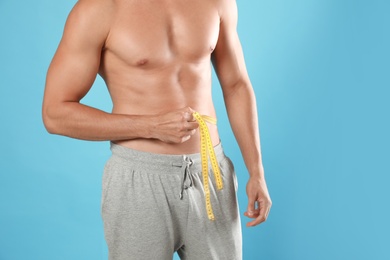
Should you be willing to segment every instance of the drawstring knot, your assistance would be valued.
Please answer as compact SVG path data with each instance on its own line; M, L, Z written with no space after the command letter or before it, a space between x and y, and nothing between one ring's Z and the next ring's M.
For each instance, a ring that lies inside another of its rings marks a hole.
M189 157L184 155L183 158L183 162L181 167L183 171L182 179L181 184L180 199L182 199L184 190L187 189L193 185L193 178L190 171L190 167L193 163L192 159ZM186 183L189 182L189 184Z

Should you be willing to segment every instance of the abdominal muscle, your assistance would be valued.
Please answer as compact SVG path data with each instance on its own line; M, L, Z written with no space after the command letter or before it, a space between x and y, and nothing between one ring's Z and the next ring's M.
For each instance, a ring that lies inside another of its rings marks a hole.
M188 63L176 61L160 66L153 67L152 64L143 64L140 66L125 66L121 65L106 67L100 73L106 83L113 102L112 114L147 115L151 115L162 114L189 106L190 107L201 114L210 116L215 118L216 116L211 93L211 69L210 60L209 58L197 63ZM189 140L182 143L167 143L157 139L136 138L136 139L114 141L116 144L141 151L163 154L191 154L200 152L200 141L199 128L196 132ZM220 141L216 125L207 123L213 145L217 145ZM110 65L115 65L111 60Z

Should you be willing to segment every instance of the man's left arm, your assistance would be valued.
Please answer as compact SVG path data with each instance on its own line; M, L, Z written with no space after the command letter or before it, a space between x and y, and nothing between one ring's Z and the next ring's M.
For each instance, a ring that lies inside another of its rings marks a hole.
M271 205L271 201L266 184L263 165L261 156L260 139L255 95L247 72L242 49L237 32L237 6L235 0L220 0L221 4L220 15L221 19L219 36L217 45L212 55L212 62L222 87L223 94L229 120L234 134L238 143L250 176L246 188L248 199L248 205L247 210L244 215L254 219L246 224L249 226L256 226L267 219Z

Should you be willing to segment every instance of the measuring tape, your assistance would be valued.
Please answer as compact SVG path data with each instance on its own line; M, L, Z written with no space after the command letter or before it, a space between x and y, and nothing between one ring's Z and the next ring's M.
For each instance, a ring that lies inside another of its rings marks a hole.
M201 150L201 157L202 173L204 189L206 206L207 215L210 220L214 220L214 216L211 204L210 197L210 192L208 176L208 156L209 156L216 183L218 191L223 188L223 184L221 175L220 171L214 150L211 139L210 134L206 122L216 125L217 121L215 118L205 115L201 115L197 112L193 112L193 116L199 124L200 136Z

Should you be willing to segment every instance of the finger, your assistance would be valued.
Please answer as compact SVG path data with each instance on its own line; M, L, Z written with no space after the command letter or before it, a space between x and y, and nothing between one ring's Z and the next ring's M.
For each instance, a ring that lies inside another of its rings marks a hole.
M196 129L192 129L194 130L189 130L188 132L190 136L194 135L196 133Z
M255 199L251 196L249 196L248 199L248 203L247 212L246 212L249 218L250 217L251 217L255 215Z
M256 219L252 221L247 223L247 226L255 226L265 221L266 220L266 216L267 208L264 202L262 201L260 202L259 203L259 214L256 218Z
M257 209L255 209L253 214L250 216L249 216L248 212L244 212L244 216L251 218L256 218L259 214L259 210Z
M192 113L196 111L194 110L190 107L189 106L185 108L186 111L190 113Z
M265 214L266 219L268 219L269 211L270 213L271 205L269 204L267 205L266 216Z
M185 135L187 136L183 136L181 139L181 143L183 143L187 141L191 138L191 135Z
M193 115L193 113L196 111L194 110L190 107L186 107L182 110L184 110L185 117L187 121L195 121L195 119Z
M191 129L193 130L187 130L183 135L182 140L189 140L186 138L188 138L195 134L196 133L196 129Z
M196 121L194 122L188 122L185 124L185 128L189 131L197 129L199 126L199 125Z
M183 117L184 115L184 119L188 122L191 122L196 121L194 117L192 112L186 111L188 112L184 112Z

